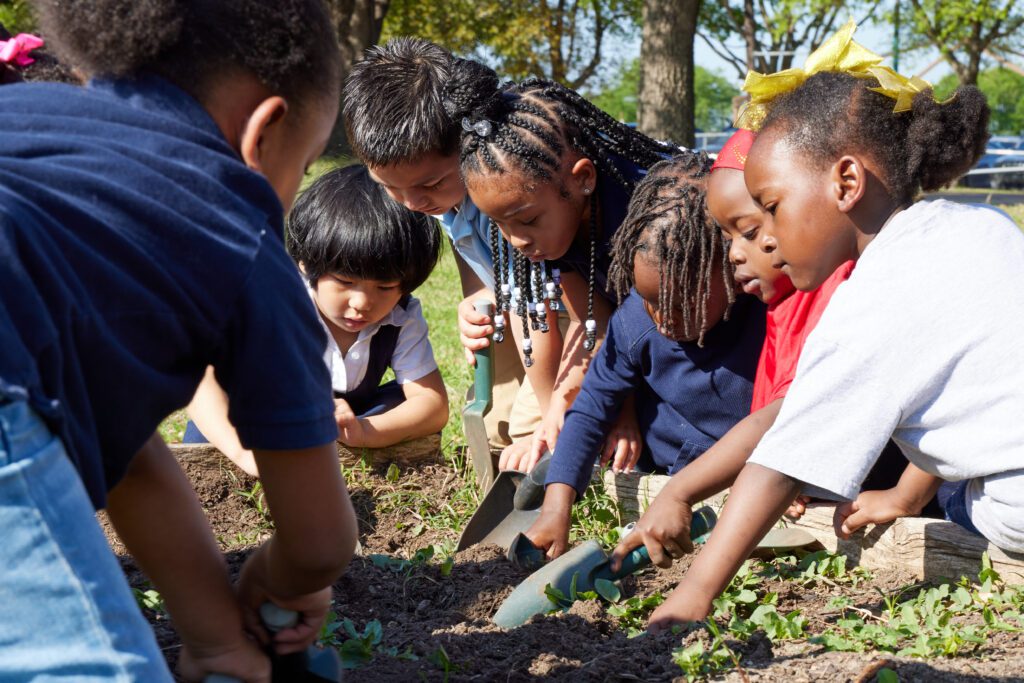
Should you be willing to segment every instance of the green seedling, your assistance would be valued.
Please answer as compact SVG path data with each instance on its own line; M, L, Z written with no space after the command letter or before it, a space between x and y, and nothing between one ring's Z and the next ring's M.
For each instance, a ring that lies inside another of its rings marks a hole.
M674 650L672 654L673 660L682 670L683 674L688 681L701 680L730 669L734 667L739 668L740 664L738 657L728 645L718 626L713 619L708 619L704 625L712 637L711 642L707 644L701 639L686 647Z
M362 632L358 631L354 623L349 618L341 619L332 610L320 632L318 641L321 646L334 648L338 651L344 669L356 669L368 664L377 653L402 659L417 660L410 647L399 653L396 647L383 647L383 630L379 620L370 620L365 626Z
M266 503L265 496L261 482L257 481L250 489L236 489L234 492L248 502L253 509L258 513L261 522L261 526L268 527L272 526L272 521L269 508Z
M137 603L140 608L149 609L161 613L166 613L166 608L162 597L159 592L152 588L144 590L137 588L133 588L133 594Z
M619 626L626 631L627 637L632 638L645 633L646 621L651 612L664 602L665 598L661 592L656 592L645 598L635 596L630 598L621 604L610 605L607 611L609 615L618 619Z

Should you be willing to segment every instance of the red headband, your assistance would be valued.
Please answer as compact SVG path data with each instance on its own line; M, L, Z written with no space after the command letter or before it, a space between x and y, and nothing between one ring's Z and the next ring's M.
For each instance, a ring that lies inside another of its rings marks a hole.
M712 171L723 168L734 169L743 171L751 148L755 139L755 134L749 130L739 129L731 136L720 151L712 167Z

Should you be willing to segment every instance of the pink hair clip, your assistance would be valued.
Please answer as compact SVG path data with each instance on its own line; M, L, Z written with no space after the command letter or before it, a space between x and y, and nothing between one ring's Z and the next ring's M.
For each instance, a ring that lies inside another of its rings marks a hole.
M0 63L13 64L17 66L26 66L36 61L28 53L43 46L45 42L40 38L31 34L22 33L6 41L0 40Z

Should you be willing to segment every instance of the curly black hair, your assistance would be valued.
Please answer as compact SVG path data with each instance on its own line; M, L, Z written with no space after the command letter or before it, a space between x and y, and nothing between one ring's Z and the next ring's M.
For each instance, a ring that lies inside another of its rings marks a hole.
M786 143L819 165L827 166L849 151L856 150L871 156L884 170L884 182L891 196L899 202L910 202L921 190L932 191L947 185L970 169L984 153L988 137L989 108L983 94L974 86L960 86L948 102L936 103L930 88L914 97L910 111L893 113L893 99L868 89L879 85L875 79L858 78L844 73L825 72L813 75L800 87L774 101L759 134L780 130Z
M36 0L35 6L42 31L61 58L90 76L127 77L146 71L162 76L203 101L216 80L232 70L242 69L250 73L271 91L284 97L295 107L318 98L336 98L340 87L340 54L330 17L321 0L85 0Z
M448 79L453 57L447 50L433 43L415 38L401 37L367 49L364 59L354 64L346 80L343 92L343 114L347 138L354 152L363 162L373 166L385 166L395 163L413 161L426 154L436 152L449 157L458 151L459 131L447 114L441 100L444 84Z
M660 276L658 311L669 334L673 333L673 310L699 311L696 322L693 315L684 315L684 335L690 339L695 331L699 331L698 344L702 344L707 317L707 303L716 271L722 276L730 307L734 300L733 271L722 235L706 206L706 185L712 162L704 152L681 154L652 166L647 175L637 186L631 200L626 218L613 239L612 248L613 257L609 272L609 281L622 301L634 285L634 262L639 254L658 265ZM690 329L693 322L697 324L697 330Z
M338 273L360 278L384 281L400 281L402 293L410 293L423 284L437 263L443 238L437 221L430 216L409 210L389 198L382 187L371 179L365 166L352 165L323 174L300 196L288 217L286 245L295 263L301 263L308 281L313 284L324 275Z

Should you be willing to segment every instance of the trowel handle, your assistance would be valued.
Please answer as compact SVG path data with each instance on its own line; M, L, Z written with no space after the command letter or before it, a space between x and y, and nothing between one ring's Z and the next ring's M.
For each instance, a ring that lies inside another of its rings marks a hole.
M492 397L493 374L492 363L492 353L493 339L487 347L474 352L475 361L474 384L474 400L483 400L490 405ZM476 312L493 318L494 312L494 304L486 299L476 299L473 304Z
M632 574L649 565L651 561L646 546L642 545L628 553L623 559L619 571L614 573L613 579L617 580ZM717 521L717 515L710 506L704 506L693 512L690 533L690 538L695 541L709 532L715 525Z

